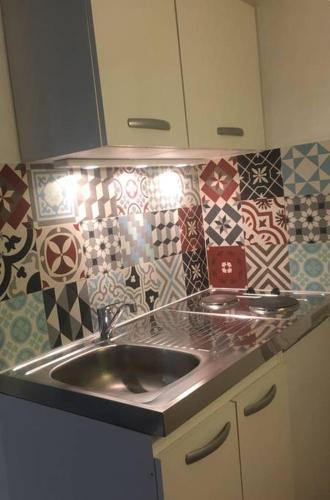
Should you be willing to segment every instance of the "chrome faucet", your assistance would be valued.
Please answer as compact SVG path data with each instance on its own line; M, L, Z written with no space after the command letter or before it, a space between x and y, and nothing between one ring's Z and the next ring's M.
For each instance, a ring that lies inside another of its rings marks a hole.
M113 303L97 310L97 314L99 322L100 330L100 339L105 340L110 339L113 335L115 327L123 313L125 308L127 307L133 312L137 312L137 307L135 303L122 303L124 304L117 303ZM116 312L113 315L111 311L113 308L117 308Z

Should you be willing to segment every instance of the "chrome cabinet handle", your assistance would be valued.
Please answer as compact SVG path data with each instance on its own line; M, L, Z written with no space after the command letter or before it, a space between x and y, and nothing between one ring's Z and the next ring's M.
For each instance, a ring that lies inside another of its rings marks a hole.
M170 130L171 127L169 122L165 120L149 118L128 118L128 126L132 128L154 129L155 130Z
M240 137L244 135L244 131L242 128L234 127L218 127L217 130L217 134L219 135L234 136L238 136Z
M230 422L227 422L223 428L218 435L207 444L201 448L193 451L186 454L185 461L187 465L191 464L200 460L211 454L219 448L226 440L230 432L231 426Z
M266 407L272 402L275 397L277 390L277 388L275 384L274 384L265 396L258 401L252 404L245 407L244 410L244 414L245 416L249 416L258 412Z

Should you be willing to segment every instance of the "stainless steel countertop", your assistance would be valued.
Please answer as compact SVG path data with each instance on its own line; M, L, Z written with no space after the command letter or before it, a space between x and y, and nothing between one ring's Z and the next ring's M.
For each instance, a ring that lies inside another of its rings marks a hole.
M0 374L0 392L38 403L153 435L167 435L228 390L280 351L288 349L330 314L329 298L325 296L309 308L308 313L293 315L289 318L270 319L193 314L175 310L172 305L135 320L117 328L115 337L110 341L100 341L97 334L66 347L57 349L29 363ZM108 344L125 344L144 345L192 352L200 359L200 365L176 382L167 386L149 400L142 400L138 395L127 400L116 399L108 394L101 394L66 385L51 378L50 371L64 361L95 349L99 349Z

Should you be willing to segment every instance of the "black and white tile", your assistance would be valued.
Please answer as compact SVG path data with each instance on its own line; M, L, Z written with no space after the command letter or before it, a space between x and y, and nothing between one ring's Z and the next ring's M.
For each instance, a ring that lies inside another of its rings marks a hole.
M242 200L262 198L267 198L280 197L284 195L283 182L281 168L281 153L280 149L273 149L257 153L252 153L245 155L241 155L237 157L237 163L240 180L240 195Z
M150 213L151 228L152 232L152 239L154 248L155 258L159 259L181 253L181 245L178 209L175 209Z
M183 253L182 255L184 272L186 289L187 295L206 289L209 285L208 276L206 256L205 248L198 250L194 252Z

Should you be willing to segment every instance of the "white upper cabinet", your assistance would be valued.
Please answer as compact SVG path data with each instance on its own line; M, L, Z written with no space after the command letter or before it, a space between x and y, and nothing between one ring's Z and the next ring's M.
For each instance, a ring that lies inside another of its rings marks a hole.
M0 163L6 162L19 163L19 154L17 137L14 113L8 70L4 39L2 27L1 10L0 11L0 125Z
M100 0L91 0L94 29L106 131L109 144L114 145L187 147L187 137L176 22L174 0L122 0L118 1ZM152 128L138 128L146 126Z
M185 98L187 114L189 143L191 147L255 149L264 148L264 137L260 78L255 13L255 8L240 0L176 0ZM244 136L226 135L219 135L218 128L228 128L243 129Z
M69 155L81 152L81 156L97 158L115 154L113 148L109 153L108 146L194 148L239 149L262 148L264 144L255 17L255 8L239 0L122 0L68 0L61 2L54 0L1 0L21 154L24 162ZM228 127L245 131L243 136L228 135ZM218 135L220 129L225 128L226 135Z

